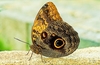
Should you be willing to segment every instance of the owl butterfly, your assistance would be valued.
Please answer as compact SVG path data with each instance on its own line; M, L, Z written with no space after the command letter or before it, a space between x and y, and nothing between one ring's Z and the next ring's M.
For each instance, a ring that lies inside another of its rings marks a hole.
M44 56L58 58L56 57L61 57L66 56L74 52L78 47L80 40L78 34L73 28L72 26L71 26L67 23L63 21L58 12L55 6L52 2L47 2L39 11L36 17L33 25L32 28L31 36L33 44L30 47L32 52L37 53L35 54L40 54Z

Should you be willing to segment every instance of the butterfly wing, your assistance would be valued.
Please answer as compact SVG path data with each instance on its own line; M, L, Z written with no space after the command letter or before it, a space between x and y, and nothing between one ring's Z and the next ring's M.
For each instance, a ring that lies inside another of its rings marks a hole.
M48 27L49 23L56 21L62 21L62 19L59 14L55 6L52 2L47 2L39 11L34 21L34 23L32 27L31 37L32 39L33 45L30 46L32 51L38 54L39 53L41 52L38 50L42 48L38 46L36 45L40 43L39 41L40 39L39 40L40 36L40 35L43 31L44 30Z
M47 29L48 23L50 23L56 21L62 21L62 19L59 14L55 5L51 2L47 2L39 11L36 17L33 25L33 29L34 29L41 33L46 27Z
M58 12L55 6L52 2L47 2L39 11L35 19L32 29L32 39L33 45L31 46L31 50L36 53L39 54L49 57L59 57L66 56L70 54L75 51L78 47L80 40L78 36L78 33L68 24L64 22L63 21ZM57 42L57 47L56 44L56 40Z

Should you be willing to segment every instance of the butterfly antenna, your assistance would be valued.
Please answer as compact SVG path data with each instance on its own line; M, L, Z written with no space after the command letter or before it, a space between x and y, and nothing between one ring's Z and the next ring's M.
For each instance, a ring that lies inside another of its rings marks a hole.
M21 42L28 44L30 47L30 44L26 42L14 37L14 39L15 39ZM30 61L33 54L33 51L29 59L29 61ZM28 55L30 51L30 49L27 54L25 55Z
M26 42L14 37L14 39L15 39L21 42L28 44L30 47L30 44Z

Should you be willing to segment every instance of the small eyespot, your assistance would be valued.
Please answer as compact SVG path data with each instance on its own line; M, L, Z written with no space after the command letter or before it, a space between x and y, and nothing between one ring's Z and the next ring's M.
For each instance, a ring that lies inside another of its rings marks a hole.
M48 4L46 4L42 7L45 8L49 7L48 6Z
M56 36L55 33L52 33L51 36L54 37Z
M45 14L46 12L48 15L49 10L47 10L49 9L45 10Z
M64 40L60 38L57 38L54 42L54 47L58 49L63 47L65 44Z
M42 32L41 35L41 39L43 39L47 38L47 32Z

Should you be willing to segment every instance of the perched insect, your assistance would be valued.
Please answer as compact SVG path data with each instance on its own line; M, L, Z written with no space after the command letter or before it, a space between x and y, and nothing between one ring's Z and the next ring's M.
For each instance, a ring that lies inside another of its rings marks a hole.
M55 6L52 2L47 2L39 11L36 17L33 25L32 28L31 36L33 44L30 47L32 52L37 53L35 54L40 54L44 56L58 58L56 57L61 57L66 56L74 52L78 47L80 40L78 34L73 28L72 26L71 26L67 23L63 21L58 12Z

